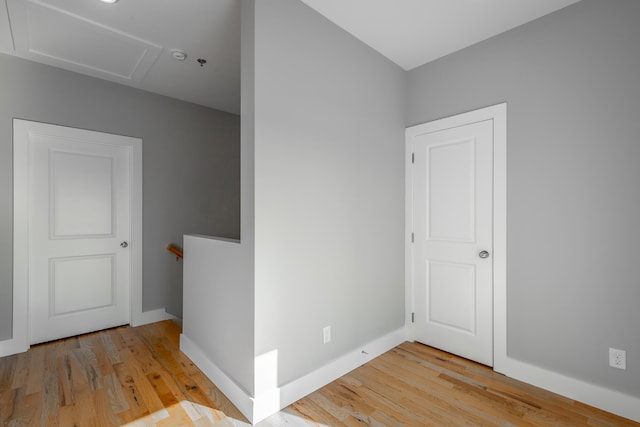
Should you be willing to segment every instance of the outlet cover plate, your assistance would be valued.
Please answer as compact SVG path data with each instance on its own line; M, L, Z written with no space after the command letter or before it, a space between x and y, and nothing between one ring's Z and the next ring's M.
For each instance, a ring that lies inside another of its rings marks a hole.
M323 343L326 344L331 341L331 326L327 326L323 328Z
M609 365L612 367L623 370L626 370L626 351L612 348L609 348Z

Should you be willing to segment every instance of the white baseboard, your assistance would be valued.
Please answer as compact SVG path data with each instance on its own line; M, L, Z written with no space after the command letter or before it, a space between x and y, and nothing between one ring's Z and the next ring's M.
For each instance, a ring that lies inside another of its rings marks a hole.
M254 399L243 389L238 385L213 362L207 356L203 351L184 334L180 334L180 349L224 394L248 420L252 421L253 415Z
M357 368L406 341L407 337L406 328L401 328L371 342L370 342L322 367L308 374L280 387L280 407L275 412L302 398L353 370Z
M407 340L406 331L404 327L366 344L315 370L281 387L263 391L259 396L253 397L240 387L211 361L195 343L182 333L180 339L180 348L203 372L234 404L247 419L254 424L259 422L278 412L285 407L366 363Z
M141 314L137 318L132 321L131 325L135 327L144 325L146 324L158 322L166 320L176 320L176 317L166 312L165 308L157 309L139 313Z
M172 320L181 323L181 320L166 312L167 311L163 308L140 313L134 320L133 318L131 324L133 327L166 320ZM8 340L0 341L0 357L3 357L24 352L28 350L29 346L26 341L26 338L18 338L14 336L14 338Z
M506 357L495 370L507 376L550 391L629 419L640 422L640 398L635 397L579 380L533 365L512 358Z
M366 344L305 375L280 387L264 393L254 398L254 423L258 422L279 411L294 402L302 398L388 351L407 340L407 328L403 327Z
M25 352L29 349L29 346L24 339L19 339L14 336L13 338L6 340L0 342L0 357L3 357Z

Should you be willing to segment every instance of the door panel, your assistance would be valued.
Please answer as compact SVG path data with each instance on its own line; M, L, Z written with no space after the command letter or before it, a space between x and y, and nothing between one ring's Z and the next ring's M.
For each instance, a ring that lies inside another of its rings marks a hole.
M86 257L51 258L50 262L50 285L51 299L50 316L53 317L73 313L79 313L85 311L113 306L115 302L116 291L115 268L115 254ZM86 286L89 282L92 286Z
M69 128L50 126L47 131L29 132L29 267L31 343L38 343L129 323L130 307L130 249L119 244L130 241L131 149L125 146L97 143L95 132L87 132L84 137L78 137L78 130L74 129L73 137L65 135Z
M113 161L112 157L103 157L83 154L55 151L51 151L50 162L51 232L53 238L77 238L85 236L111 236L113 232L113 192L112 183L114 179Z
M481 251L492 253L492 226L493 126L490 120L412 136L412 146L414 154L413 177L413 226L414 232L413 265L415 324L416 340L488 365L493 363L492 259L478 257Z
M427 304L428 322L460 331L475 334L475 305L476 285L475 281L476 273L474 265L432 261L428 261L428 281Z
M428 240L459 241L471 242L474 238L474 166L475 162L474 143L472 139L461 140L432 145L427 147L428 175L427 201L428 213Z

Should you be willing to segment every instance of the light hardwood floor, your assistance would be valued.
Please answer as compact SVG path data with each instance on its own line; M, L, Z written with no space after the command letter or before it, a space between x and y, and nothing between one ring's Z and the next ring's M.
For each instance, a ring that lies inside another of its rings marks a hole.
M246 420L219 390L179 350L179 326L167 321L135 328L126 326L35 346L25 353L0 359L0 426L14 426L246 426ZM405 343L258 424L264 426L469 426L640 426L636 423L502 376L485 367L417 343Z

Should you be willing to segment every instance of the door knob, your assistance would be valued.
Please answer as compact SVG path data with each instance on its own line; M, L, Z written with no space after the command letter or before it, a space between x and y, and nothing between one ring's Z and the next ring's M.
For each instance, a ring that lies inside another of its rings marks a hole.
M485 250L482 251L478 253L480 254L478 254L480 258L484 259L489 257L489 252Z
M126 248L128 247L128 243L127 241L123 241L120 245L122 248Z

